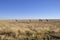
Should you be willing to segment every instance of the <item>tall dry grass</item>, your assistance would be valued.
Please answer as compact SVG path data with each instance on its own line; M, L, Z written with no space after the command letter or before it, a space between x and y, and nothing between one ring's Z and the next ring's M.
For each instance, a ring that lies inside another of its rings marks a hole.
M46 20L48 19L44 20L38 19L40 20L0 20L0 40L60 40L60 25L59 27L60 23L60 20Z

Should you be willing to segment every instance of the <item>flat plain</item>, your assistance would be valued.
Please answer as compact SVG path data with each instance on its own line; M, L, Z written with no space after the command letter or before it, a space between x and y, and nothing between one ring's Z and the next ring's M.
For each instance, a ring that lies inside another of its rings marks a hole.
M29 19L27 20L0 20L0 40L60 40L60 19Z

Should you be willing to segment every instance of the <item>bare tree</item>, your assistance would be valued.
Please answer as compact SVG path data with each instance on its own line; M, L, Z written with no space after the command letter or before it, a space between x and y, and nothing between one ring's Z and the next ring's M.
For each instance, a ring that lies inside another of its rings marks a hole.
M48 21L48 19L45 20Z
M43 20L39 19L39 22Z
M18 21L17 19L16 22Z

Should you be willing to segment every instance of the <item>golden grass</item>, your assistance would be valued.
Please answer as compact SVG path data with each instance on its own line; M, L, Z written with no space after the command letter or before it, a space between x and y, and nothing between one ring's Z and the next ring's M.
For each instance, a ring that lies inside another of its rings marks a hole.
M49 21L45 20L0 20L0 40L48 40L48 39L52 40L53 38L58 39L60 40L60 20L47 20ZM55 38L55 36L56 36L56 37Z

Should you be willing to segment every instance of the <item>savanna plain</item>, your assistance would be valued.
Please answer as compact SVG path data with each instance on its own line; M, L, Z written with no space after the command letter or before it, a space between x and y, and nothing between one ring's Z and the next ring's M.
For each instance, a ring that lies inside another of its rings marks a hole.
M60 19L29 19L27 20L0 20L0 40L60 40Z

